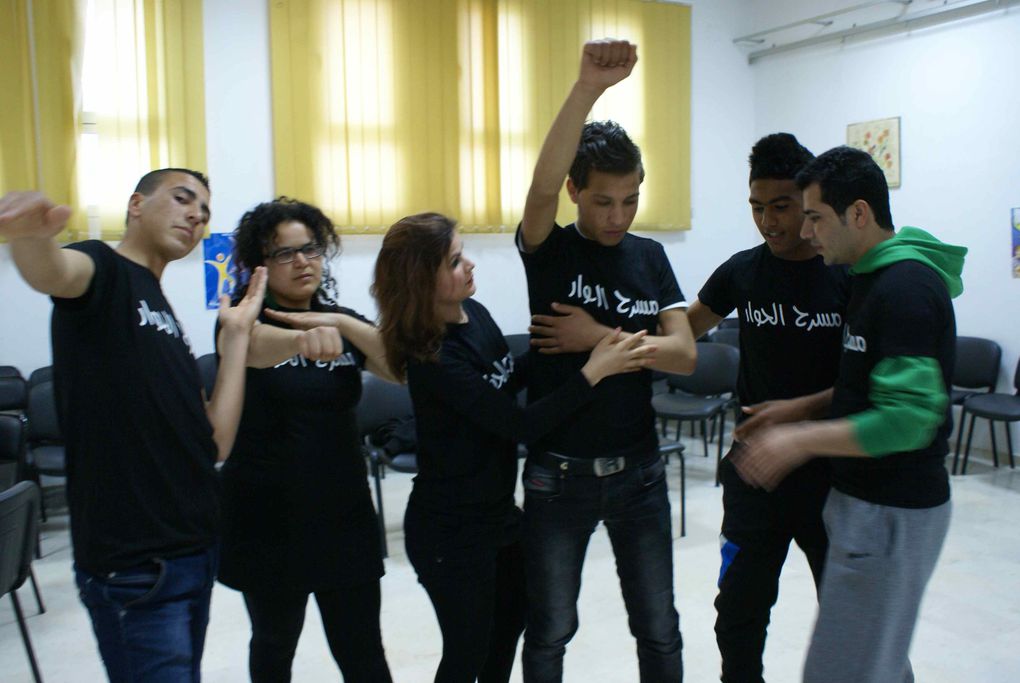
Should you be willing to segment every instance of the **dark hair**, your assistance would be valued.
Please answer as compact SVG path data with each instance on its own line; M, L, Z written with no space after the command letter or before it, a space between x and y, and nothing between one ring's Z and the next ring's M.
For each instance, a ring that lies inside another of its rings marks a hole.
M883 172L867 152L846 146L838 146L820 155L799 172L795 179L798 187L802 190L813 184L819 184L822 201L833 208L838 215L842 215L853 202L860 200L867 202L873 212L877 225L886 230L894 230L889 201L888 186Z
M591 170L617 175L626 175L636 170L640 172L640 178L643 182L644 174L640 149L635 145L626 132L620 125L612 121L588 122L584 127L576 155L569 171L569 177L578 191L587 187Z
M437 359L446 327L436 307L436 290L439 271L450 251L456 226L455 220L436 213L423 213L406 217L391 226L385 235L375 266L374 282L370 288L379 310L379 330L385 346L388 365L398 378L405 379L408 360L433 361Z
M271 201L259 204L244 214L233 233L234 241L234 264L241 272L249 274L257 267L263 265L268 252L272 250L277 227L282 223L290 221L300 222L310 230L314 242L324 248L322 280L316 293L319 302L326 305L335 304L337 299L336 283L329 270L329 259L340 252L340 239L331 220L317 207L284 196ZM234 298L243 297L243 288Z
M158 189L163 181L163 177L170 173L183 173L191 176L197 179L206 189L211 191L208 178L200 172L189 169L172 167L168 168L158 169L145 174L139 180L135 188L134 192L149 196Z
M801 169L815 157L808 149L801 145L794 135L782 132L765 136L758 140L753 147L749 159L750 170L749 183L759 179L793 180Z

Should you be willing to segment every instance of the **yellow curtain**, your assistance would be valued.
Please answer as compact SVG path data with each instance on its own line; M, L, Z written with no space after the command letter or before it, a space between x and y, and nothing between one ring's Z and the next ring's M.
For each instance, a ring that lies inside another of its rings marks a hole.
M206 172L205 121L201 0L88 0L82 92L79 170L82 176L82 202L89 217L90 230L106 240L117 240L123 235L126 200L140 176L153 169L174 166Z
M4 92L4 105L0 107L0 194L14 190L40 190L56 202L75 206L77 202L75 143L77 132L77 109L75 103L76 73L80 63L81 35L81 7L72 0L55 0L48 2L25 0L8 0L0 4L0 92ZM84 218L76 212L62 238L71 238L84 223Z
M644 151L648 182L642 190L642 206L635 223L637 229L684 229L690 226L690 8L681 5L626 0L270 0L270 19L276 191L320 205L345 232L380 232L403 215L432 209L455 216L467 231L510 231L520 218L535 159L546 131L576 77L582 44L592 38L615 35L639 44L639 64L632 77L606 94L593 111L594 118L612 118L624 125ZM561 220L570 221L574 212L564 192Z

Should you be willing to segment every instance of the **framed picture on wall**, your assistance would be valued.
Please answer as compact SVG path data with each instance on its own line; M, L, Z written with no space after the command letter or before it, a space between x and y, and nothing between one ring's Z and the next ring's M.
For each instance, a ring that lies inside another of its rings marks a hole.
M901 183L900 170L900 116L851 124L847 125L847 145L868 152L885 173L887 183L890 188L899 188Z

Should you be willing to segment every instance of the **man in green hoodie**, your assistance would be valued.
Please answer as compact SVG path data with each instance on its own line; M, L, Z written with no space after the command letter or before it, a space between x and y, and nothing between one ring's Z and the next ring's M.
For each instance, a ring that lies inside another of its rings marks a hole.
M843 354L827 420L765 426L746 436L746 446L733 462L746 482L771 490L791 471L814 457L832 457L832 488L823 514L830 542L819 598L819 613L804 669L805 683L880 683L913 681L908 651L924 589L933 571L948 528L950 511L948 475L944 463L951 424L947 387L951 386L956 334L952 298L962 292L961 272L966 249L941 243L923 230L906 227L894 233L886 182L881 169L862 151L840 146L817 157L797 174L806 220L802 232L829 264L850 264L853 277L843 333ZM784 414L793 419L818 396L784 402Z

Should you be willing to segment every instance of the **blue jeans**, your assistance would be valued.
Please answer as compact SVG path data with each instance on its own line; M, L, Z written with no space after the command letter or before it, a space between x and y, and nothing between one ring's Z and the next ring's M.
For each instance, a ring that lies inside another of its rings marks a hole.
M218 547L197 554L171 559L154 558L151 563L102 576L92 574L75 567L75 575L81 599L89 612L100 650L111 683L175 683L200 681L200 666L209 614L211 592L218 564Z
M678 614L674 605L671 523L663 460L656 457L645 465L600 478L593 476L560 477L555 471L528 463L523 476L525 492L524 527L526 580L529 608L523 655L523 679L529 683L561 682L566 646L579 628L576 604L581 584L581 571L589 539L600 519L605 524L613 548L630 627L637 642L640 676L642 682L667 683L682 681L682 646Z

